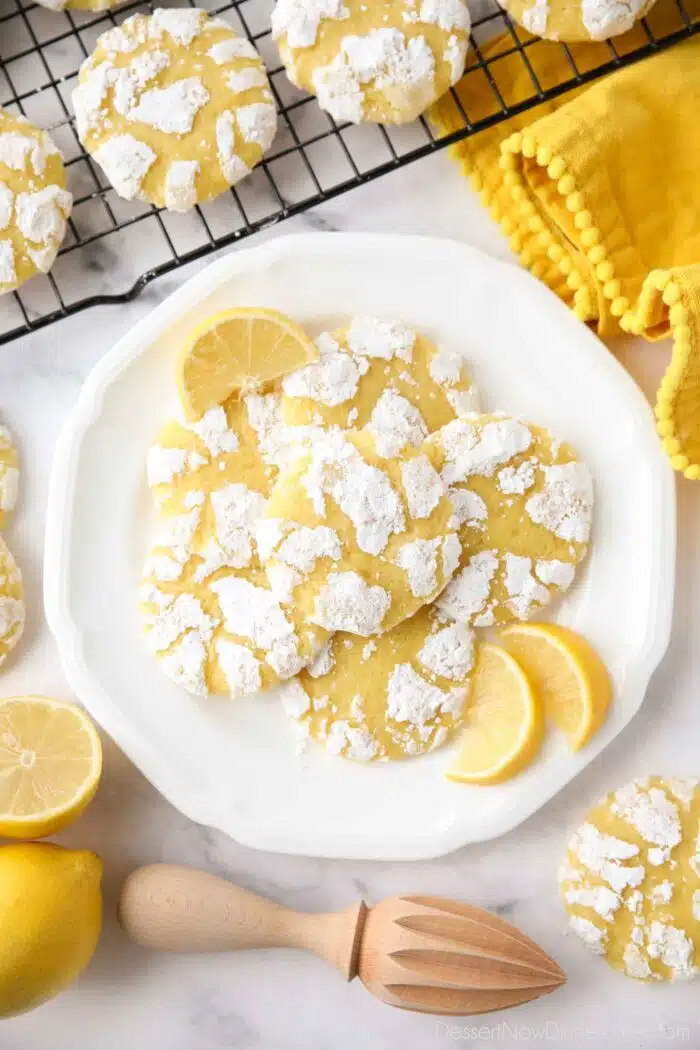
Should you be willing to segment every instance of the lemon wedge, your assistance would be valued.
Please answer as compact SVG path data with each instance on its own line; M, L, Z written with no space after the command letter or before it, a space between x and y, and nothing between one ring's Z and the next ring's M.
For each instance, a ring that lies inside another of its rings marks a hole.
M11 838L39 838L53 834L71 823L88 805L97 790L102 766L102 755L100 739L94 725L83 711L73 705L48 698L29 696L0 700L0 835Z
M214 316L194 331L180 354L177 372L178 384L183 407L189 418L198 419L208 410L222 403L234 393L249 393L311 362L318 360L317 348L300 326L282 313L264 308L237 308Z
M461 736L459 754L446 775L451 780L476 784L493 784L509 779L528 765L540 748L543 735L543 719L541 707L526 674L516 660L503 648L489 643L479 647L467 717L467 724Z
M500 631L499 639L505 647L521 664L541 699L546 717L565 733L572 749L579 750L603 724L611 700L612 688L607 670L601 659L586 640L576 633L559 625L543 624L517 624Z

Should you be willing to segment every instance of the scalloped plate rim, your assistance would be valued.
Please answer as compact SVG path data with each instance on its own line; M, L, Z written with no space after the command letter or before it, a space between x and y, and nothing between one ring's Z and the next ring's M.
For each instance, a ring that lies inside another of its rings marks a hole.
M628 700L625 717L612 736L595 740L572 761L569 773L533 805L505 808L500 818L483 828L476 820L470 834L458 824L437 831L427 842L424 836L398 838L379 847L360 836L320 842L314 832L286 834L240 823L206 795L193 796L178 773L128 720L89 670L82 655L82 632L69 610L66 549L71 537L72 515L66 510L75 493L80 448L93 426L99 425L103 400L113 380L139 355L147 352L154 340L214 289L243 272L316 252L341 252L353 242L367 252L397 249L402 256L413 252L432 253L458 265L492 267L503 279L528 285L528 295L541 300L542 310L560 311L562 324L582 328L562 303L525 272L457 241L411 235L326 233L286 235L221 257L190 279L127 332L93 369L64 425L56 447L50 482L45 551L44 597L47 620L56 641L67 680L81 702L164 797L193 821L214 827L247 846L279 852L352 859L413 860L438 857L471 842L486 841L510 831L553 797L599 754L630 721L643 702L648 683L665 652L670 638L673 601L675 552L675 494L673 474L659 446L648 404L632 379L590 332L579 332L581 347L587 342L594 367L624 389L630 404L637 400L637 411L649 413L649 451L655 466L654 530L659 554L654 576L655 597L644 646L634 664L632 698Z

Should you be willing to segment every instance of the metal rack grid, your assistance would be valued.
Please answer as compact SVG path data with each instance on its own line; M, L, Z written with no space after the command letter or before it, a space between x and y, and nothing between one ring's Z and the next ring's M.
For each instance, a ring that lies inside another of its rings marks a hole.
M643 39L630 48L624 36L597 46L597 59L576 64L575 48L527 38L493 0L478 0L479 10L472 5L473 33L466 77L481 77L493 100L490 111L472 114L459 102L461 129L440 137L424 119L404 128L338 125L320 110L315 100L293 88L284 73L268 28L273 0L199 0L195 5L224 16L256 45L266 63L280 113L280 129L272 149L253 174L228 193L181 216L119 199L80 145L73 125L70 98L80 65L102 32L134 12L153 10L153 3L131 2L103 12L52 11L21 0L0 0L0 103L50 131L64 155L74 208L66 239L50 275L33 278L19 290L0 299L0 344L93 305L125 302L135 297L151 280L400 167L700 31L700 14L688 12L688 0L661 0L642 23ZM497 63L516 54L524 64L533 90L524 98L511 104L499 91ZM543 84L537 74L537 51L543 48L562 48L571 75L557 84ZM488 38L505 33L505 45L487 60L483 48ZM113 289L116 262L125 287ZM654 17L663 4L663 32Z

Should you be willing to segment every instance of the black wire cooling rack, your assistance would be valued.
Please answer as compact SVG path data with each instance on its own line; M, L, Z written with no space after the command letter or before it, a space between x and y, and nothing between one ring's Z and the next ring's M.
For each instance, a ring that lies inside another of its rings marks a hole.
M314 100L295 89L286 78L270 35L269 22L273 0L198 0L195 5L223 15L258 47L267 66L280 113L280 129L271 151L254 173L230 192L181 216L119 199L80 145L73 125L70 98L80 65L101 33L134 12L153 10L152 3L125 3L112 12L53 11L17 0L0 0L0 104L50 131L64 155L74 208L66 239L50 275L33 278L18 291L0 298L0 344L93 305L125 302L135 297L150 280L422 157L700 31L700 15L688 13L690 0L658 0L631 47L626 36L597 46L593 60L588 49L585 64L575 57L577 48L526 38L493 0L476 0L485 6L473 11L473 33L466 77L480 77L493 101L486 112L470 113L468 105L459 104L460 129L440 137L424 119L404 128L338 125L322 112ZM503 97L498 85L498 63L509 55L523 62L532 91L514 103ZM541 48L563 48L570 75L556 83L543 82L536 70ZM505 33L505 44L487 60L483 48L489 38ZM124 285L114 289L115 273Z

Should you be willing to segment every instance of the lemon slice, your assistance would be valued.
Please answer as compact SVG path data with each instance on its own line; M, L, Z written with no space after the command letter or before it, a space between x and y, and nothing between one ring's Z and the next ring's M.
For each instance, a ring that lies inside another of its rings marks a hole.
M479 648L467 716L467 725L462 734L459 753L447 776L450 780L478 784L489 784L501 782L513 776L528 765L539 749L543 734L543 720L541 708L525 673L519 664L506 650L491 644L484 644Z
M235 392L249 393L319 358L314 344L299 325L279 312L261 308L238 308L216 315L196 329L181 352L178 364L178 382L182 403L188 418L198 419L209 409L221 404Z
M82 710L70 704L47 698L30 696L0 700L0 835L12 838L37 838L52 834L67 826L86 808L97 790L102 766L102 754L99 736L93 724Z
M508 627L500 633L500 639L509 652L520 662L542 700L546 717L565 733L572 749L579 750L603 724L610 702L612 691L610 679L606 667L588 642L576 633L559 625L541 624L520 624Z

